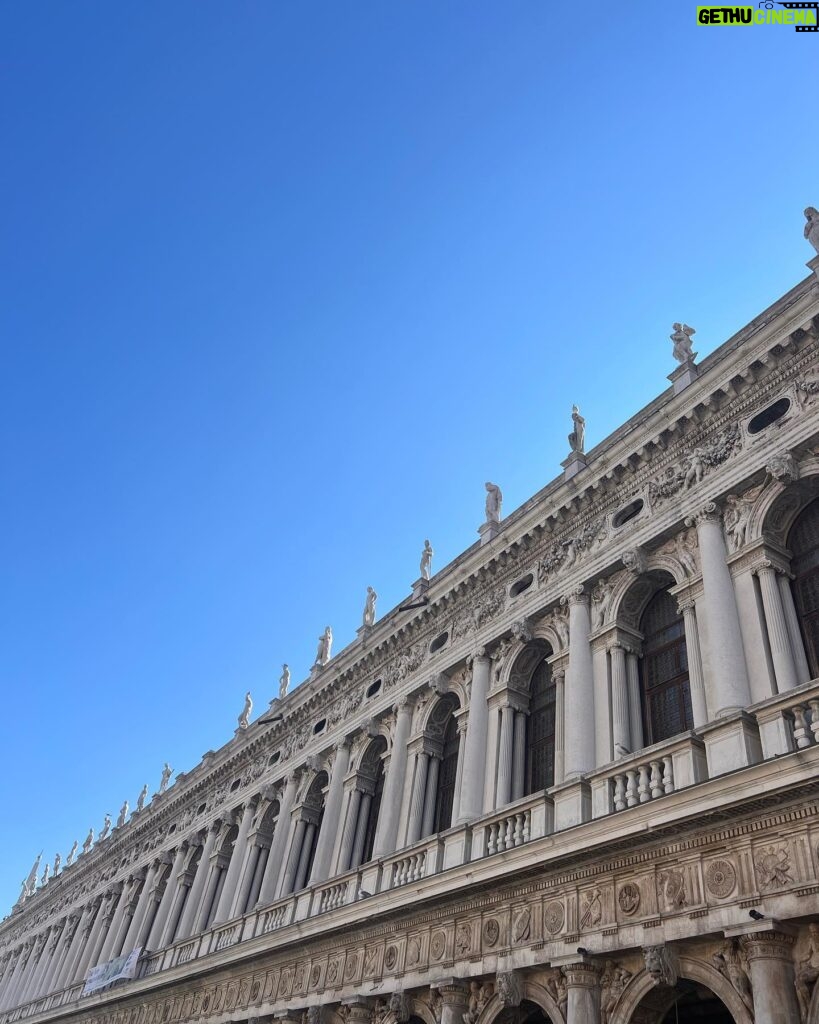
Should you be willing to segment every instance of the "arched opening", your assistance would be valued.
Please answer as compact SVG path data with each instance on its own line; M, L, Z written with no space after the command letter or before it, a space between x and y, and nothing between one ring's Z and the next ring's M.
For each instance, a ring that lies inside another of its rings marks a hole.
M679 979L674 988L664 985L651 989L643 998L632 1016L632 1020L649 1021L659 1024L735 1024L734 1017L722 1001L705 985L686 979Z
M386 740L380 735L369 744L362 758L348 802L347 817L343 832L338 868L341 872L357 867L371 859L373 851L384 786L383 756L387 746Z
M518 1007L511 1007L503 1009L494 1019L493 1024L552 1024L552 1018L539 1006L530 1000L524 999Z
M532 794L554 785L556 705L556 684L545 656L536 667L529 684L529 715L526 724L526 771L525 794Z
M643 720L647 745L659 742L692 728L694 723L691 702L684 620L672 595L664 588L655 593L645 606L640 621L640 630L643 635L643 654L640 673Z
M237 914L244 914L253 909L258 901L273 839L278 822L280 807L278 800L273 800L265 812L254 833L249 836L251 847L245 875L240 884L240 897L236 909Z
M788 546L792 554L791 569L793 574L792 588L801 630L812 678L819 676L819 499L814 499L804 508L795 521L788 535Z
M421 838L449 828L456 814L457 798L458 766L461 738L455 713L460 705L456 694L449 693L437 700L430 713L424 730L423 743L414 756L412 771L412 797L407 825L406 841L409 846Z
M451 713L444 732L442 752L435 805L434 823L432 830L435 834L451 827L453 804L456 787L460 737L455 716Z

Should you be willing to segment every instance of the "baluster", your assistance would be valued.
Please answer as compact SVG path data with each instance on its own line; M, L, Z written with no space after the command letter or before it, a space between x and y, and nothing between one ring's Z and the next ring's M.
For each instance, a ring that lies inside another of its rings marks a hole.
M487 841L487 853L490 855L494 854L497 850L497 845L498 827L496 823L489 826Z
M530 838L531 834L531 811L527 810L523 816L523 843L527 842Z
M627 791L627 807L633 807L638 803L637 786L637 771L632 769L627 771L626 775L628 780Z
M614 806L616 811L620 811L626 808L626 776L622 774L617 774L614 780Z
M804 707L798 705L792 709L795 723L794 732L794 737L797 749L804 749L810 746L810 740L807 734L807 726Z
M662 781L662 777L660 769L661 762L655 760L650 763L650 777L651 797L655 799L663 795Z
M813 735L813 744L819 743L819 699L814 699L809 701L809 704L811 716L811 723L810 727Z
M523 830L524 816L521 812L515 815L514 842L515 847L520 846L523 842Z
M640 804L650 800L649 781L649 765L642 765L638 767L639 775L639 780L638 791Z
M663 787L666 794L673 793L675 790L673 772L673 760L670 755L663 756L664 773L663 771Z

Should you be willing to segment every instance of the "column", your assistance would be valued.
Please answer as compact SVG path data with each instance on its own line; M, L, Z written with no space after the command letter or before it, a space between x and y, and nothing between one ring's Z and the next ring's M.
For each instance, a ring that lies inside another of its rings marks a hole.
M592 649L592 664L594 699L594 737L595 765L599 767L610 762L614 757L612 737L610 672L608 652L604 641L598 638Z
M219 902L212 923L216 925L231 918L234 914L238 895L237 890L241 871L245 861L248 835L252 824L256 808L256 800L249 800L241 810L241 819L237 836L226 872L225 879L222 887Z
M174 936L174 940L187 938L193 931L200 908L202 897L211 868L211 857L217 837L221 828L221 822L217 819L208 829L195 876L186 900L179 925Z
M362 794L360 789L356 785L351 791L343 830L339 855L338 872L343 873L350 868L353 857L353 851L359 816L359 810Z
M497 792L496 803L498 808L502 807L509 803L511 798L512 770L512 753L514 730L514 709L507 704L500 708L500 736L497 775Z
M567 985L567 1007L566 1024L600 1024L600 996L598 968L591 964L578 963L564 967L563 971Z
M621 644L615 644L609 649L611 660L611 685L614 757L618 758L632 752L633 748L630 739L630 728L627 673L626 666L626 650Z
M228 856L221 851L228 829L226 825L217 840L218 848L214 850L210 857L209 871L196 917L194 919L193 934L199 934L211 926L211 920L218 906L219 897L223 888L224 876L228 866Z
M489 717L487 743L487 759L485 775L483 814L491 813L497 806L496 795L496 786L498 770L500 717L500 711L497 702L498 697L497 693L492 695L492 705L489 712Z
M593 671L591 649L589 642L590 622L589 597L582 587L578 587L568 598L569 610L569 628L570 632L568 677L566 687L565 714L565 780L573 780L595 768L595 741L594 728L595 716Z
M472 679L469 703L469 714L465 740L463 776L458 818L453 823L461 823L480 817L482 812L489 714L487 700L491 679L492 659L482 651L474 656L472 666Z
M722 527L722 518L714 503L710 502L694 517L700 550L703 588L703 607L708 624L704 657L709 698L708 703L714 717L720 718L747 707L750 703L750 692L739 620L731 575L726 562L726 550Z
M626 664L629 700L630 734L634 751L642 749L644 745L642 718L642 708L640 691L638 657L635 652L628 651L626 657Z
M98 898L89 902L84 910L82 919L77 930L77 935L62 975L60 979L60 988L69 987L82 976L84 969L82 962L86 952L89 948L96 920L101 911L101 900Z
M796 669L792 652L790 636L782 604L781 592L777 580L777 570L771 561L765 560L754 569L760 581L761 593L777 688L779 693L792 689L798 685Z
M122 952L129 953L137 946L139 937L145 918L154 899L154 882L161 862L157 859L149 865L141 893L122 945Z
M373 854L374 858L387 856L396 851L397 845L401 806L405 783L408 753L407 748L411 725L413 706L407 698L402 698L393 708L396 719L390 758L386 771L380 818L378 823Z
M689 685L692 707L694 727L697 728L707 723L708 716L696 613L694 601L689 598L679 601L678 609L683 616L689 677Z
M468 725L468 711L464 716L463 711L458 719L458 755L456 771L455 790L453 798L452 817L453 823L458 823L460 816L461 800L463 783L465 748L465 737ZM481 791L481 805L483 800L483 785Z
M68 914L52 964L43 982L42 990L44 994L59 990L59 981L65 962L70 954L80 919L77 913Z
M422 750L416 754L416 762L407 832L407 846L411 845L418 841L421 835L429 758L429 754Z
M429 760L422 828L422 838L431 835L435 830L435 814L437 798L439 773L441 760L437 755L431 754Z
M105 938L106 930L110 924L114 909L113 902L116 896L111 891L104 895L97 911L89 937L77 966L76 980L83 980L88 968L97 964L99 951Z
M49 942L47 959L37 984L37 990L32 994L36 997L53 991L50 986L63 955L68 935L71 930L69 921L66 917L52 929L52 935Z
M294 890L298 892L307 885L307 875L310 857L312 851L317 828L317 824L309 821L305 825L304 838L300 852Z
M256 876L260 858L264 848L257 837L253 839L249 839L246 845L246 854L241 872L241 877L231 911L231 917L238 917L248 912L252 905L250 901L251 893Z
M372 803L372 795L368 793L363 793L361 800L351 862L350 867L357 868L361 863L363 859L363 851L370 811Z
M258 902L264 905L273 901L276 897L280 878L283 873L283 865L285 846L287 841L292 810L299 783L299 773L293 772L287 776L280 804L280 809L273 836Z
M342 804L344 779L349 769L350 744L345 740L335 746L335 754L321 826L309 883L324 881L329 877L332 851L338 829Z
M752 703L771 697L775 692L773 663L766 629L759 585L748 561L744 558L732 566L733 579L748 676Z
M438 990L442 999L440 1024L463 1024L463 1017L469 1006L469 998L466 986L459 982L450 982L449 984L438 986Z
M513 767L512 778L512 800L517 800L524 796L525 782L526 742L526 713L516 709L514 715Z
M36 984L36 980L42 967L42 961L46 954L46 949L50 932L49 928L41 936L37 936L34 941L34 946L15 1000L18 1005L23 1005L31 999L30 994Z
M789 1024L801 1020L795 988L792 956L794 939L790 936L774 931L747 934L739 940L748 959L753 993L754 1012L756 1024Z
M811 674L800 629L789 578L784 572L778 576L782 605L791 642L791 649L793 653L797 676L798 684L803 684L811 680Z
M565 776L565 738L565 671L561 668L556 668L553 673L556 689L555 716L555 751L554 780L555 784L563 783Z
M34 939L28 939L21 947L17 961L10 978L2 1003L2 1008L4 1009L16 1006L15 993L19 985L20 978L23 974L33 948L34 943Z
M283 873L280 896L284 897L290 895L294 890L297 872L304 842L304 838L307 826L307 822L303 817L299 817L295 822L292 829L292 839Z
M181 875L189 846L187 842L181 844L176 853L165 883L165 888L160 901L159 906L146 941L146 947L152 951L161 947L166 925L171 909L180 893L181 887Z
M90 966L100 963L106 963L111 957L111 952L118 934L125 913L128 900L128 888L131 883L130 878L125 884L121 883L119 887L119 896L112 908L113 912L110 918L105 937L98 954Z

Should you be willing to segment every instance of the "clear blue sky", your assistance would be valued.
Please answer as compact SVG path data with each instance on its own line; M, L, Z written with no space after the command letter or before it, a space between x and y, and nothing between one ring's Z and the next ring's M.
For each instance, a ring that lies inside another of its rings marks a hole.
M705 355L806 274L802 208L819 202L819 137L815 119L819 36L780 29L697 28L694 0L588 4L456 2L8 2L0 6L0 59L2 235L0 246L2 606L0 610L0 805L8 841L0 843L0 913L10 907L37 851L62 852L148 782L155 790L164 759L184 771L231 736L247 688L261 712L275 693L282 660L304 679L324 625L333 624L337 650L355 637L368 583L378 590L382 614L407 595L427 535L440 568L476 539L488 478L502 485L507 513L560 472L573 401L581 404L592 446L668 384L673 319L696 326L696 348Z

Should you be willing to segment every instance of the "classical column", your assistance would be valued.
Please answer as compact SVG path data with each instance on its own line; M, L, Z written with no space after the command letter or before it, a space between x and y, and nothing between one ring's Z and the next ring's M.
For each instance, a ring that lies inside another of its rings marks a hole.
M292 832L292 839L286 864L283 871L280 896L288 896L294 891L295 881L304 842L304 838L307 826L307 822L303 817L299 817L294 824Z
M166 927L169 923L172 908L176 909L178 901L182 899L182 877L185 859L190 848L188 841L182 843L176 851L173 862L167 877L164 891L147 939L146 945L149 950L155 950L167 944L166 934Z
M688 598L679 601L678 610L683 614L689 677L689 688L690 692L694 727L697 728L707 723L708 717L705 689L696 614L694 601Z
M194 929L195 923L198 918L202 897L211 869L211 857L222 823L218 819L208 828L201 855L191 887L187 897L179 924L173 941L180 940L188 937Z
M375 839L373 858L379 858L389 855L396 851L402 801L405 782L408 755L407 744L410 732L413 708L411 703L405 696L392 708L396 718L389 763L385 767L385 780L380 814Z
M440 1024L463 1024L463 1016L469 1007L469 996L465 983L452 981L450 983L438 986L441 999L441 1011Z
M77 980L82 980L85 976L88 968L97 964L99 960L98 955L114 912L116 894L110 891L105 893L100 904L87 942L79 961L77 971Z
M360 789L355 784L351 791L343 830L339 855L338 870L341 874L350 868L353 857L353 851L359 816L359 810L362 794Z
M453 823L461 823L480 817L482 810L486 761L488 722L489 714L487 700L491 680L492 660L482 650L472 658L472 678L469 701L469 713L464 750L464 762L458 818Z
M238 894L237 890L240 874L245 861L248 834L252 825L257 805L255 800L250 799L241 810L241 819L237 836L226 872L218 904L212 922L215 925L227 920L234 916Z
M57 990L57 984L62 968L69 953L78 926L79 918L78 913L72 913L67 916L59 940L50 964L41 986L41 993L46 994Z
M27 991L26 996L27 1001L32 1001L38 998L44 991L44 984L48 975L55 964L57 947L65 926L65 919L50 927L30 986Z
M634 652L627 650L626 659L626 665L629 701L630 734L633 750L637 751L643 748L644 744L642 717L642 709L639 679L638 655Z
M263 905L271 902L276 897L279 880L283 872L283 864L285 848L287 842L292 809L299 784L299 773L293 772L287 776L283 793L281 798L279 814L272 839L258 902Z
M344 778L349 768L350 743L345 740L336 745L335 754L316 850L310 877L310 883L325 881L330 873L332 851L338 829L343 797Z
M490 813L497 807L496 786L498 770L500 718L500 710L497 702L500 696L496 693L492 695L489 717L487 741L487 759L485 775L483 809L484 814Z
M793 961L793 937L775 931L746 934L739 941L748 959L753 995L753 1001L756 1024L790 1024L801 1020L795 988Z
M590 621L589 596L581 586L562 601L568 601L570 638L569 647L569 662L565 706L565 777L567 782L595 769L595 738L594 729L595 715L593 670L591 648L589 643Z
M407 833L407 845L409 846L417 842L421 835L429 758L429 754L421 749L415 756L415 770Z
M618 758L633 751L630 736L629 703L628 685L626 665L626 650L621 644L613 644L609 650L611 661L611 686L614 757Z
M778 575L778 580L783 608L795 664L798 683L800 685L810 681L811 674L800 629L789 577L783 573Z
M304 835L299 857L297 873L296 872L294 891L299 892L307 883L307 875L310 857L313 847L315 835L317 827L316 823L307 821L305 826Z
M438 787L438 783L441 760L437 755L431 754L429 760L422 826L422 838L431 835L435 829L435 815Z
M34 947L28 962L24 976L16 997L17 1005L23 1005L31 1000L33 991L42 968L51 929L46 929L42 935L35 937Z
M526 713L516 709L514 715L513 765L512 778L512 800L520 799L524 795L525 781L526 746Z
M565 732L565 670L561 668L556 668L553 673L556 688L555 713L555 748L554 783L559 784L563 782L565 777L565 742L564 738Z
M703 603L707 624L705 658L706 680L709 696L708 705L716 719L748 707L751 701L743 644L732 579L726 561L726 552L721 515L714 503L710 502L694 517L700 550L703 588ZM691 520L686 520L686 525L691 525Z
M81 975L81 965L85 952L89 948L91 937L96 919L100 912L101 902L100 897L89 901L83 911L83 915L77 929L74 941L59 979L59 988L70 987Z
M600 1024L600 1003L599 970L593 964L578 963L566 966L562 969L566 980L568 998L566 1024Z
M356 868L362 863L364 846L372 801L372 794L364 792L362 796L359 811L351 862L349 867Z
M464 771L465 743L465 737L468 726L468 710L465 714L463 711L457 719L458 743L458 756L456 770L455 790L453 798L452 817L453 823L458 823L460 819ZM483 799L483 789L485 780L482 778L480 798L482 807Z
M512 771L512 758L514 731L514 708L507 704L500 708L500 736L497 775L497 791L496 804L499 809L509 803L511 799Z
M34 946L34 939L29 939L22 944L17 961L11 973L9 981L2 999L2 1008L5 1009L16 1006L15 993L19 986L20 979L24 972Z
M759 581L778 693L792 689L798 685L797 673L792 651L791 641L783 607L781 593L777 579L777 570L771 561L766 559L754 568Z
M162 865L158 858L149 865L141 893L122 945L122 951L130 953L137 946L144 921L155 898L154 886L158 870Z
M120 894L103 943L97 958L96 963L104 963L116 956L116 952L113 952L117 939L122 937L120 931L128 907L131 890L134 883L132 878L130 878L120 885Z
M217 839L217 847L209 858L209 869L205 885L194 922L193 933L197 934L206 930L212 926L212 919L218 906L219 899L224 887L224 877L229 864L229 855L223 852L224 843L231 826L224 825Z
M260 858L265 847L259 842L258 837L249 839L246 845L246 852L237 889L230 916L235 917L240 916L248 912L254 904L251 900L251 891L254 885Z
M592 663L594 702L594 737L595 765L599 767L610 762L613 758L613 733L611 715L610 665L607 647L603 638L598 638L592 647Z
M768 698L775 693L774 671L769 642L765 625L760 588L746 556L731 566L741 633L745 652L745 662L748 673L749 688L752 704ZM708 634L706 626L702 635Z

